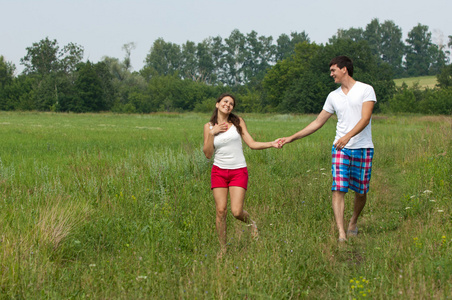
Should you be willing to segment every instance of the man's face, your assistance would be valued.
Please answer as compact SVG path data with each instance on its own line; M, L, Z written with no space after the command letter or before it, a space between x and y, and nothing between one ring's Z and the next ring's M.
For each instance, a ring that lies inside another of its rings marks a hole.
M341 69L335 64L330 67L330 76L334 78L335 83L339 83L340 84L347 73L347 69L348 68L344 67Z

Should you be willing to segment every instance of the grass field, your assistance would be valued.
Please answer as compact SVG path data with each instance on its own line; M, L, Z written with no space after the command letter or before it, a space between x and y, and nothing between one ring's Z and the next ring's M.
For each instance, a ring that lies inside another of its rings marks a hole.
M221 259L216 259L219 246L214 227L215 213L213 198L209 188L211 163L202 154L202 127L210 116L202 114L164 114L142 115L23 113L0 113L0 299L337 299L445 299L452 296L452 238L451 165L452 117L375 116L372 122L374 141L376 148L368 203L359 222L360 235L339 246L331 204L330 148L334 137L335 121L331 119L318 133L277 150L252 151L245 147L250 179L245 207L260 227L260 240L252 241L248 228L228 215L228 253ZM251 114L243 116L253 137L260 141L267 141L293 133L308 124L316 116L266 115ZM350 218L352 198L349 194L346 199L346 218Z
M394 81L397 87L401 87L404 82L409 86L407 87L413 87L414 84L419 84L417 85L421 88L434 88L438 82L436 76L423 76L419 77L412 77L408 78L394 79Z

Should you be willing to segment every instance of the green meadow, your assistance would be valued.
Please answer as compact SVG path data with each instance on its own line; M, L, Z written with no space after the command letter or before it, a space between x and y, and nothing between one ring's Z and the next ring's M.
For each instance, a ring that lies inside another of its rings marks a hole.
M394 79L394 81L397 87L401 87L404 82L408 87L414 87L412 86L417 85L421 88L434 88L438 84L436 76L421 76L419 77L412 77L408 78Z
M443 116L393 116L375 115L372 121L375 154L368 202L359 221L360 234L344 244L338 244L336 227L331 206L331 171L330 153L335 131L335 119L330 119L318 133L279 149L253 151L244 146L250 177L245 207L260 228L260 239L254 242L248 227L228 215L228 251L221 259L216 258L219 246L215 230L215 207L209 184L212 161L207 160L202 153L202 128L209 118L209 114L161 114L139 115L95 114L17 113L0 113L0 299L365 299L450 299L452 292L452 209L451 162L452 118ZM274 115L244 114L248 130L257 141L268 141L294 133L315 119L315 115ZM351 215L352 194L346 196L346 223Z

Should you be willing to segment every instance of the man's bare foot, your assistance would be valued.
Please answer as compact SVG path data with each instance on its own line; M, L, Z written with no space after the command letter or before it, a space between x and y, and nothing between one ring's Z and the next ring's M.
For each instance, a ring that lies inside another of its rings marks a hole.
M357 236L358 234L358 228L356 225L354 229L353 228L352 230L350 225L349 228L347 231L347 236L349 237L353 236Z

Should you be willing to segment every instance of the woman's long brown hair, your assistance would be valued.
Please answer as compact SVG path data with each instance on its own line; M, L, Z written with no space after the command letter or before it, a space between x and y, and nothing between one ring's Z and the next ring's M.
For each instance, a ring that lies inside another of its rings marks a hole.
M237 129L240 135L242 135L242 129L240 125L240 118L236 115L232 113L230 113L228 117L228 122L231 122ZM232 98L234 102L233 108L236 104L236 100L235 97L231 94L227 93L223 93L217 98L216 103L219 103L223 98L228 96ZM215 107L215 108L210 120L210 123L214 125L217 124L218 114L218 108Z

